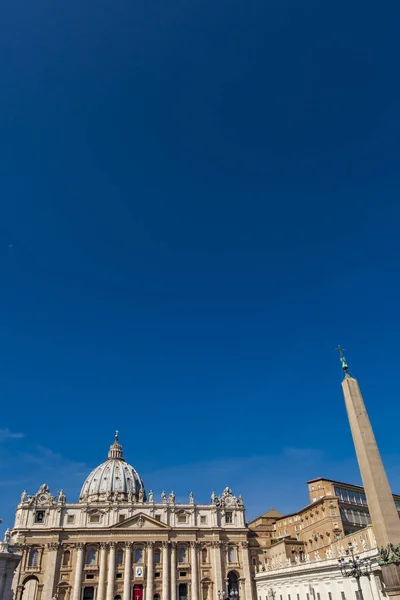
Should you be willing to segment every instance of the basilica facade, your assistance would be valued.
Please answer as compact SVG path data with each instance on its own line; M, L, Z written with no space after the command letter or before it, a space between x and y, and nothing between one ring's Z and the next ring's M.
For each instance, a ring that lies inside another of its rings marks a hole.
M168 494L162 493L158 501L151 490L147 491L137 471L124 460L117 434L105 462L92 471L84 482L78 502L69 502L61 490L55 497L44 483L33 497L23 493L16 512L13 541L20 549L22 556L14 580L14 600L166 600L222 600L227 596L244 600L252 600L252 588L244 505L241 497L236 498L228 487L220 496L212 494L210 504L197 504L191 492L186 503L177 503L174 492Z

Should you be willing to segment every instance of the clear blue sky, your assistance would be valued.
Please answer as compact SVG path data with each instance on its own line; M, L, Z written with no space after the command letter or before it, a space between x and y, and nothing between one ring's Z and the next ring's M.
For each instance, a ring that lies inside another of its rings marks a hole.
M319 476L360 481L340 389L341 373L335 346L343 344L354 375L359 378L393 488L400 492L398 340L400 336L399 227L400 102L398 30L400 3L334 2L283 0L68 0L4 0L0 23L0 166L1 188L0 251L1 285L0 305L1 357L0 510L4 526L12 525L14 508L24 487L33 494L43 482L75 499L87 473L104 459L117 427L126 456L157 495L174 490L180 500L193 490L198 501L207 501L213 488L219 494L226 485L243 494L250 518L272 506L287 512L307 503L305 480Z

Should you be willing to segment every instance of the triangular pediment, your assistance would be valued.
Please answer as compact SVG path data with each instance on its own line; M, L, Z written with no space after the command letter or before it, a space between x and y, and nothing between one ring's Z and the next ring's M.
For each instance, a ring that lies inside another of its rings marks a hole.
M141 512L136 514L121 522L114 524L111 528L125 529L132 530L130 529L145 530L151 529L154 530L168 530L171 528L169 526Z

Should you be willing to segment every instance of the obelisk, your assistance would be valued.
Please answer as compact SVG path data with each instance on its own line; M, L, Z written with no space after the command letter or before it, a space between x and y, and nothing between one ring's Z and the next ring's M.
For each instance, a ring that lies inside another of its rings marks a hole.
M400 520L373 431L357 380L349 375L347 363L343 353L343 349L339 347L340 357L344 374L342 386L346 408L356 453L372 523L377 543L385 588L386 593L394 600L400 600L400 571L398 565L400 558L393 550L400 550Z

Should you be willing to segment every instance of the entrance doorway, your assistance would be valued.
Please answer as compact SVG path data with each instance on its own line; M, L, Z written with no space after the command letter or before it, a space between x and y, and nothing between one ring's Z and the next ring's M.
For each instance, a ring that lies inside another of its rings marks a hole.
M178 594L179 600L187 600L188 596L188 587L186 583L180 583L179 586L178 590Z
M133 599L131 600L143 600L143 586L138 584L135 584L133 588Z
M238 586L238 575L233 571L232 571L228 573L228 596L232 596L231 595L238 599L238 596L236 596L236 592L238 594L239 591Z

